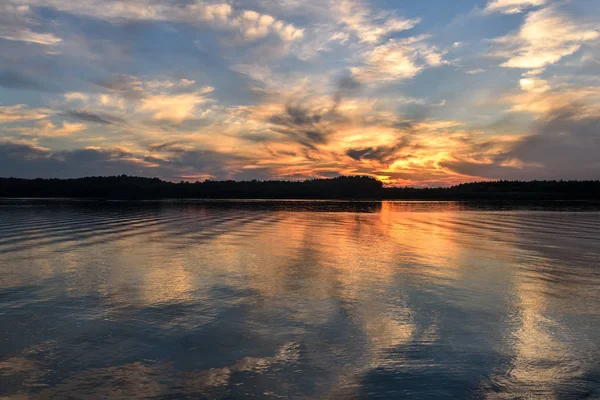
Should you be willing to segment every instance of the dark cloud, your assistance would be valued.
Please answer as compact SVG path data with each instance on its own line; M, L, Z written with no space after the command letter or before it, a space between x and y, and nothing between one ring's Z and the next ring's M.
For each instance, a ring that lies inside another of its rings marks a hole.
M47 157L50 151L43 148L28 144L16 142L0 142L0 155L3 155L0 158L0 162L5 161L16 159L17 160L21 159L24 160L34 160Z
M525 162L538 164L544 167L544 177L551 177L571 179L600 179L600 115L582 117L585 110L576 104L553 112L534 127L537 133L522 140L507 156L517 158Z
M245 157L227 153L223 153L210 150L193 149L181 152L177 152L177 156L168 161L168 165L178 169L183 168L193 168L203 172L209 172L216 176L222 176L227 175L229 170L226 165L236 162L246 161Z
M107 79L94 81L94 83L102 88L117 92L124 98L131 100L138 100L143 98L146 96L140 85L140 83L136 78L122 74L116 74Z
M326 137L324 133L316 130L308 130L304 132L305 136L314 143L317 143L322 144L326 143Z
M153 163L156 164L160 164L166 161L162 158L157 157L153 156L144 156L143 160L147 162Z
M236 136L235 137L256 143L261 143L273 141L275 139L273 135L261 133L253 133L249 134L243 134Z
M262 167L258 168L253 168L249 169L241 170L232 175L231 174L232 179L243 181L242 180L248 181L246 180L268 180L273 179L273 171L269 168Z
M409 130L413 129L414 125L414 121L408 120L403 120L399 121L395 121L392 125L393 128L400 129Z
M534 134L527 136L513 146L510 150L495 157L492 163L479 163L460 160L440 164L453 171L468 175L494 179L600 179L600 116L595 115L589 116L583 107L578 105L572 105L555 110L546 116L534 125Z
M534 179L534 177L540 178L539 171L534 172L530 167L526 175L520 168L507 166L503 166L496 162L490 163L477 163L469 161L457 160L455 161L440 161L439 166L446 168L456 173L469 176L490 179L506 179L510 180L527 179Z
M297 153L293 151L278 150L274 150L268 147L265 147L268 152L274 157L285 156L292 157L296 157L297 155Z
M343 173L337 171L325 170L316 170L315 173L317 176L327 178L334 178L343 175Z
M153 152L156 151L160 151L177 149L178 150L182 148L178 143L174 141L169 141L171 142L166 142L155 144L148 146L148 150Z
M210 150L192 149L179 143L174 141L169 141L149 146L149 151L161 152L165 154L165 158L161 158L152 156L147 156L143 159L159 165L159 169L166 170L170 177L181 175L209 174L219 178L229 178L239 172L241 166L245 164L247 160L245 157L231 154L218 152ZM159 171L162 173L166 171Z
M27 144L5 142L0 144L0 169L3 177L45 178L58 177L62 178L84 176L120 174L148 175L143 166L131 159L131 154L122 150L79 149L75 150L54 152Z
M359 90L362 84L357 80L356 80L352 74L347 74L339 79L337 83L337 89L334 95L334 104L333 109L336 110L343 98L348 97Z
M363 159L378 159L377 157L373 157L373 154L378 150L372 147L366 147L368 148L352 149L348 149L346 152L347 155L353 159L359 161Z
M143 157L122 149L97 149L93 148L59 151L53 151L25 143L6 142L0 142L0 175L4 177L40 178L70 178L88 176L111 175L118 175L122 174L153 177L158 176L167 179L179 180L186 176L203 175L211 175L218 179L238 178L236 174L248 175L249 171L242 168L246 160L240 157L228 154L205 150L193 150L170 153L168 159L148 156Z
M271 128L274 131L285 135L294 141L310 149L316 149L315 145L327 143L327 137L329 133L321 124L323 116L319 114L311 113L307 110L299 106L291 105L287 105L285 113L273 116L269 118L269 122L276 126Z
M111 114L95 112L91 112L86 110L68 110L61 114L68 118L74 119L82 121L95 123L107 125L116 124L125 122L123 118Z
M389 164L404 157L397 155L398 151L411 145L411 141L410 136L406 135L398 140L395 144L388 146L368 147L349 149L346 151L346 155L357 161L366 160L371 160L386 164Z
M306 126L313 125L320 122L321 118L321 115L309 115L308 111L298 106L287 105L286 108L286 113L284 114L271 117L270 122L280 125L291 126Z

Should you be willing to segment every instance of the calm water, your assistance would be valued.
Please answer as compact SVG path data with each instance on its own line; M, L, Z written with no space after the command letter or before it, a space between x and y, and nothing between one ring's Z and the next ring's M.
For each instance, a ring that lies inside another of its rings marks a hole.
M462 203L195 202L115 203L0 201L0 398L230 398L369 399L514 398L557 399L600 398L600 213L591 205L487 205L478 209Z

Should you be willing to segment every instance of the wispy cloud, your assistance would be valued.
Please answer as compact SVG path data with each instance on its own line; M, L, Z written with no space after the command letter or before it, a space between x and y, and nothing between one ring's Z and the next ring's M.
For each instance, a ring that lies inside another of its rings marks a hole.
M508 59L500 66L512 68L538 69L557 62L563 58L576 52L584 43L600 39L600 31L594 26L576 21L563 13L556 7L550 7L529 13L518 32L494 39L494 46L491 55Z
M0 38L7 40L20 41L39 44L46 45L56 45L62 40L51 33L37 33L32 31L28 29L23 29L10 32L0 32Z
M419 23L420 19L412 19L402 18L388 12L373 12L367 4L359 0L343 0L338 2L333 2L334 6L333 11L339 22L346 26L349 30L356 34L361 42L376 43L391 33L403 31L411 29Z
M126 75L119 75L108 81L98 83L101 87L105 88L106 92L91 94L76 92L69 92L63 95L69 106L80 107L77 111L70 110L68 115L84 120L99 123L112 123L116 120L141 120L149 118L180 123L188 119L198 117L207 110L198 111L198 107L210 101L208 95L215 90L210 86L197 88L194 81L188 79L168 80L164 79L148 80ZM111 113L116 117L108 117ZM93 112L87 111L91 109L96 110Z
M9 106L4 106L0 105L0 122L13 122L22 121L37 120L42 119L48 117L51 113L51 111L47 109L39 109L31 108L24 104L19 104L15 105Z
M431 46L426 43L427 37L422 36L401 40L391 39L386 43L376 47L365 54L365 66L353 68L353 72L361 81L385 81L405 79L414 77L427 67L441 66L444 62L443 55L435 46Z
M194 24L207 24L215 28L238 32L241 38L248 40L254 40L262 38L270 34L274 34L284 41L292 41L302 37L303 31L292 24L276 19L270 15L260 13L250 10L238 9L227 3L220 3L212 4L201 1L186 4L173 1L156 2L148 0L130 0L126 1L114 0L101 1L95 0L19 0L20 6L53 8L60 11L104 20L112 22L120 22L129 20L140 21L164 21Z
M208 101L206 95L215 89L211 87L207 87L197 92L191 93L171 95L151 95L142 99L139 109L142 112L149 112L155 120L166 120L176 122L181 122L187 119L197 116L196 112L199 105L204 104Z
M48 138L68 137L87 129L87 125L82 123L71 123L63 121L59 124L55 124L47 120L43 120L37 122L34 126L27 128L22 128L18 129L19 134L24 137L29 136L39 138L43 137Z
M485 9L486 12L500 12L506 14L513 14L520 13L531 7L540 6L546 4L549 0L491 0L488 4Z

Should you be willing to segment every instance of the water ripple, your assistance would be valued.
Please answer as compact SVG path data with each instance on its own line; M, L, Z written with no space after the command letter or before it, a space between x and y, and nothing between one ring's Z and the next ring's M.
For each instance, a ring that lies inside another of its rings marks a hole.
M295 398L314 399L365 398L600 398L600 224L600 213L583 204L574 209L562 203L545 210L542 206L523 207L513 204L497 206L447 202L191 202L150 202L146 203L0 201L0 395L6 398Z

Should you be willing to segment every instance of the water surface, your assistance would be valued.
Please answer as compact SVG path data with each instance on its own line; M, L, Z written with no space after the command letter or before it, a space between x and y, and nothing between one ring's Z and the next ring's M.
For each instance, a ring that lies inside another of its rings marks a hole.
M478 205L452 202L153 202L1 201L0 206L0 398L233 398L368 399L519 398L565 399L600 398L600 211L589 203L493 204Z

